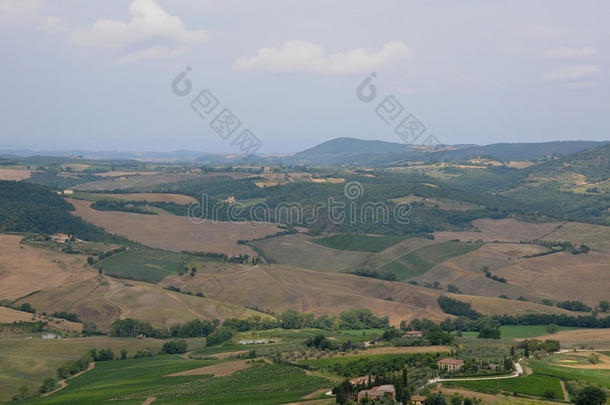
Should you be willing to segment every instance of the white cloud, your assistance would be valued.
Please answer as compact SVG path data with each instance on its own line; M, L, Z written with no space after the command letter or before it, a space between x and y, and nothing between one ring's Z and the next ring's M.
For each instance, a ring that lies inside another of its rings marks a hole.
M187 52L192 45L207 41L210 35L204 30L189 30L184 27L182 20L178 17L170 15L153 0L134 0L128 8L132 19L126 22L111 20L98 20L88 29L74 33L71 38L74 43L86 47L101 47L111 49L119 54L119 61L128 62L144 59L173 57Z
M555 49L547 50L544 54L545 57L551 59L571 59L585 57L594 55L597 51L596 47L590 46L586 46L580 49L576 48L561 47Z
M567 83L566 82L565 87L572 90L578 90L590 88L597 86L595 81L579 81L577 82L573 82Z
M44 15L43 10L45 7L45 0L0 0L0 26L21 27L31 27L47 33L53 33L61 29L58 17Z
M542 78L546 81L576 80L589 77L601 72L601 68L596 65L573 65L571 66L566 66L555 69L545 74Z
M249 70L279 72L302 72L318 74L349 74L366 73L376 70L388 69L396 61L411 57L411 52L407 45L401 41L394 41L386 43L379 52L371 52L362 48L326 55L325 51L322 46L306 41L293 40L287 42L279 48L261 48L256 55L250 58L241 58L236 61L233 66L235 70Z

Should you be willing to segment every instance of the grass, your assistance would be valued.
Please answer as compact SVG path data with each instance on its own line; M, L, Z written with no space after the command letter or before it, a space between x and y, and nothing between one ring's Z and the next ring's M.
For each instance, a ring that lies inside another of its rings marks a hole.
M463 387L470 390L488 393L496 393L502 391L540 397L544 397L546 392L553 392L553 399L563 399L563 393L561 387L559 378L535 373L531 375L513 378L487 380L463 381L443 382L443 385L448 387L453 386Z
M113 404L140 403L145 399L152 396L157 397L155 404L196 403L217 404L271 404L292 402L307 394L330 385L324 378L305 375L303 370L285 365L257 364L253 367L225 377L197 376L163 377L168 374L209 365L216 362L187 360L175 355L170 356L156 356L151 358L104 362L98 363L94 369L70 381L68 387L46 398L33 401L31 403L50 404L81 403L100 404L113 398Z
M146 391L153 389L159 389L165 386L171 387L178 384L202 378L198 376L162 377L165 375L213 364L213 361L204 361L186 360L177 355L168 355L146 358L115 361L98 362L94 369L69 381L68 387L48 397L32 401L33 403L50 404L83 403L98 404L118 396L124 396L136 393L143 393L134 397L140 398L140 404L147 396Z
M529 363L535 373L560 378L577 381L581 381L610 388L610 373L608 370L598 369L587 369L573 368L553 365L547 361L530 360Z
M502 338L510 339L527 338L532 338L549 334L547 330L547 325L502 325L500 328ZM559 326L556 331L583 329L576 327L568 327ZM463 332L463 336L478 336L478 332Z
M382 267L381 270L387 272L395 274L398 280L403 280L415 277L425 273L436 265L445 261L453 257L459 256L473 251L482 246L482 244L472 243L448 242L441 243L430 245L417 249Z
M139 349L149 349L154 352L159 352L164 340L146 339L112 338L104 336L81 338L70 338L54 340L46 340L35 338L27 339L23 336L18 338L0 338L0 401L10 399L16 392L18 387L25 386L32 392L36 391L46 377L56 377L56 369L62 364L69 360L76 360L94 348L100 349L111 348L115 354L119 354L122 349L126 349L129 356L133 356ZM188 346L195 348L197 343L191 339Z
M135 255L126 252L114 255L102 261L98 266L103 268L104 273L112 276L156 283L160 281L168 275L178 273L184 269L184 263L177 258L173 258L174 255L168 255L166 259Z
M353 342L360 342L369 341L373 335L382 336L384 329L344 330L331 331L309 328L294 330L288 330L276 328L268 330L252 332L245 332L240 334L236 340L249 339L263 339L278 338L283 342L287 341L302 340L311 338L317 335L323 335L327 337L332 337L334 342L343 343L349 340Z
M395 359L413 357L421 354L409 353L405 353L403 354L380 354L366 355L366 354L354 356L328 357L330 358L313 359L301 360L299 363L320 369L326 369L338 364L344 364L364 359L371 361L379 361L384 362L391 361Z
M406 239L409 236L377 236L350 234L339 234L328 237L313 239L311 241L318 244L332 249L375 253L380 252Z

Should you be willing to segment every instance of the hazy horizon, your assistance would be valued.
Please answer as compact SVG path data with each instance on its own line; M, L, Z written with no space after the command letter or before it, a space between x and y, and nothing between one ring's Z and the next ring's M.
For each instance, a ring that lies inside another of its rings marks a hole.
M379 118L374 110L384 97L392 95L408 113L414 114L442 144L491 144L583 139L608 140L610 93L606 68L610 46L609 3L601 1L539 3L519 2L400 2L342 1L331 3L269 0L255 3L175 0L110 0L81 7L73 0L0 0L0 72L5 84L0 100L2 128L0 148L43 150L193 150L211 153L232 153L236 149L209 128L213 115L201 119L189 105L203 89L211 92L219 103L215 113L228 107L245 127L262 142L259 153L294 153L338 136L400 142L393 129ZM356 88L373 72L377 73L373 83L379 94L374 103L363 102L356 97ZM187 96L176 96L171 82L188 67L192 90Z

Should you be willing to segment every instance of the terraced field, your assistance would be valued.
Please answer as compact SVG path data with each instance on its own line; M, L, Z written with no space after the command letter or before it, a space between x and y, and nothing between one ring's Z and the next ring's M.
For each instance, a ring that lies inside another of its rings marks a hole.
M415 277L424 273L431 269L436 265L443 262L448 259L468 253L481 247L481 244L469 244L457 242L444 242L437 244L423 247L407 254L381 268L382 271L394 274L399 280L403 280Z
M313 242L332 249L365 252L380 252L402 241L408 237L406 236L378 236L351 234L340 234L327 237L312 239L310 240Z

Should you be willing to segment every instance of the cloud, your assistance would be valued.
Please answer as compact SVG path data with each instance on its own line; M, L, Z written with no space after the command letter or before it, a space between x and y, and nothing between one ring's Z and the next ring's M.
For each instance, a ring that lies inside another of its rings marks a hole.
M575 80L589 77L601 72L601 68L596 65L574 65L570 66L566 66L555 69L545 74L542 78L544 81L549 81Z
M567 83L566 82L565 87L572 90L578 90L590 88L597 86L595 81L579 81L577 82L573 82Z
M407 45L401 41L394 41L386 43L379 52L370 52L362 48L326 55L325 51L322 46L306 41L293 40L285 43L279 48L261 48L256 55L250 58L240 58L234 63L233 68L241 71L249 70L275 72L292 72L309 73L325 75L336 74L336 75L366 73L376 70L388 69L396 61L411 57L411 52Z
M48 33L53 33L61 29L60 23L58 17L44 15L43 10L46 5L45 0L0 0L0 26L21 27L32 27L38 30Z
M547 50L544 54L545 58L552 59L572 59L584 57L591 56L597 53L597 49L592 46L586 46L580 49L576 48L561 47L555 49Z
M187 30L180 18L169 14L153 0L134 0L128 8L132 19L126 22L111 20L98 20L90 28L74 33L71 39L73 43L86 47L96 47L110 49L118 54L119 62L129 62L144 59L170 58L187 52L193 45L207 41L210 37L206 30Z

